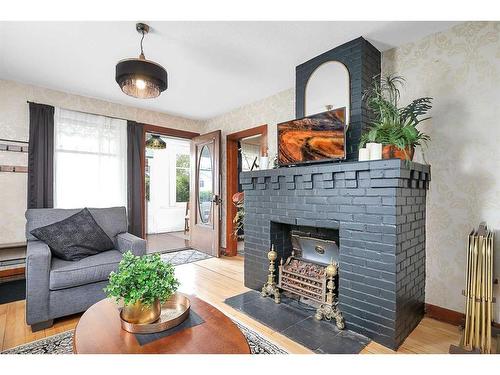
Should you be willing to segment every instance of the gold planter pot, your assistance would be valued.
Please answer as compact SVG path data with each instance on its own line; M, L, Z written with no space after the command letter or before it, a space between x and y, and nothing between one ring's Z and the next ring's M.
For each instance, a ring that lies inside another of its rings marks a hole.
M157 300L150 306L146 306L139 301L132 305L125 305L122 310L121 315L122 319L130 323L137 324L147 324L152 323L158 320L160 316L161 312L161 306L159 300Z

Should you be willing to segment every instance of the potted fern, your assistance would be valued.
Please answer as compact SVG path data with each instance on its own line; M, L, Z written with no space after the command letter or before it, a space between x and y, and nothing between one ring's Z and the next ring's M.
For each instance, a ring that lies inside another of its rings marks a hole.
M122 259L119 264L118 272L111 272L108 285L104 290L108 297L114 298L118 303L122 302L124 306L121 315L124 320L130 323L141 324L151 323L155 321L159 318L161 311L161 304L167 301L177 290L179 283L174 274L174 267L169 263L162 261L159 254L155 254L140 256L136 256L129 251L124 254Z
M363 98L366 102L373 115L373 119L361 137L360 147L364 147L369 142L381 143L383 147L382 155L384 159L395 158L406 160L412 160L416 146L421 146L431 139L416 128L420 123L430 118L425 116L432 107L432 97L424 97L416 99L406 106L399 108L400 89L404 87L405 80L402 76L389 75L380 79L379 75L374 78L371 88L365 93Z

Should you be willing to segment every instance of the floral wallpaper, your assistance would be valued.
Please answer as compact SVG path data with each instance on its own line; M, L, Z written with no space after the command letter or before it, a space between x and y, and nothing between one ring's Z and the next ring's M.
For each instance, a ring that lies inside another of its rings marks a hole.
M500 22L465 22L447 30L383 53L383 72L401 75L407 79L407 87L402 96L402 103L421 96L430 96L434 98L434 106L431 112L432 119L422 124L422 130L428 133L432 139L428 148L416 155L418 161L426 160L432 167L432 179L427 201L427 238L426 299L428 303L463 312L465 303L461 292L465 285L466 241L469 231L483 220L494 230L500 229L500 127L499 123L500 111ZM496 240L496 278L500 277L500 245ZM498 306L495 318L500 321ZM500 297L496 289L497 300Z
M222 212L221 235L221 246L225 248L226 226L225 210L226 194L225 190L226 182L226 158L225 154L226 144L225 140L227 135L242 130L266 124L268 125L268 153L270 157L276 155L277 149L277 128L275 124L295 118L295 90L291 88L264 99L239 108L223 115L214 118L207 121L205 125L204 133L220 129L222 130L222 143L221 148L222 152L221 163L222 178L221 179L223 206Z
M62 107L68 109L124 118L150 124L199 132L201 128L201 122L157 112L126 106L92 98L81 96L0 79L0 138L28 141L29 127L29 117L27 101L32 101ZM22 173L0 173L0 235L0 245L21 242L25 241L24 229L25 223L24 213L26 209L27 183L27 175ZM27 165L27 153L0 152L0 164L15 165Z

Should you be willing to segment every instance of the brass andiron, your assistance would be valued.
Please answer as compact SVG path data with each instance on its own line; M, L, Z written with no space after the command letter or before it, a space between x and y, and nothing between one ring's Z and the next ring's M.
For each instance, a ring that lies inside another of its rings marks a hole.
M326 302L320 305L317 310L315 316L315 320L320 320L324 319L329 321L335 318L336 325L338 329L343 330L345 327L344 319L339 309L337 308L338 302L334 296L334 292L335 288L334 278L337 274L338 267L337 263L332 261L326 268L325 271L327 278L327 282L326 286L327 290L326 297Z
M263 297L270 296L274 296L275 303L280 303L280 292L277 285L275 281L274 269L275 269L274 263L277 258L277 254L274 249L274 245L272 245L270 250L267 256L269 260L269 269L268 279L262 288L261 294Z

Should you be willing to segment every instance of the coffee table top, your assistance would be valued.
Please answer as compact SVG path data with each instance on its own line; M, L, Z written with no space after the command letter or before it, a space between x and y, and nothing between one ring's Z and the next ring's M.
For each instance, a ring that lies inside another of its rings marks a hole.
M76 327L74 336L73 349L75 353L84 354L115 354L120 353L131 354L135 353L144 354L164 353L179 354L251 354L246 338L235 324L219 310L194 296L188 296L191 302L191 308L206 321L194 327L186 328L167 337L162 338L142 346L138 342L133 334L121 329L119 310L113 300L107 299L102 300L93 305L83 314Z

